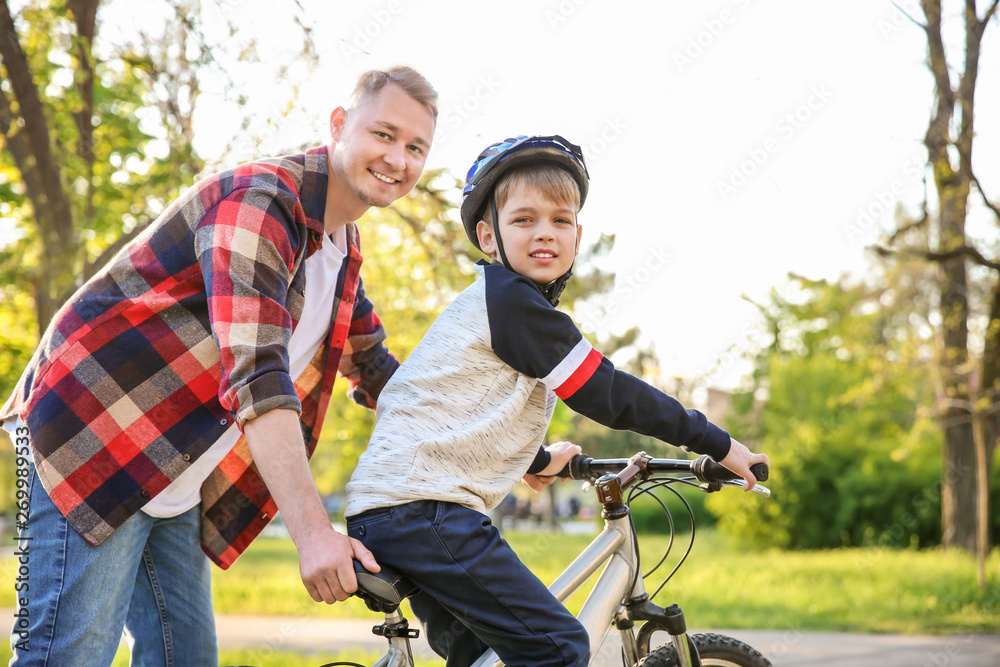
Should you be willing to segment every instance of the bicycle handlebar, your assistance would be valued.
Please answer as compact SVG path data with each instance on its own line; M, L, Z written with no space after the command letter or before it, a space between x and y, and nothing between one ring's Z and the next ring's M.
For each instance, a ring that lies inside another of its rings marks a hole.
M691 472L701 483L709 485L709 490L715 490L725 483L745 485L741 477L705 455L692 460L672 459L649 459L644 467L649 474L664 473ZM573 456L569 462L556 476L566 478L592 481L606 474L617 474L630 465L632 459L619 458L611 459L594 459L584 454ZM769 474L768 468L763 462L752 465L751 470L759 482L767 481ZM762 488L761 493L769 494L768 490Z

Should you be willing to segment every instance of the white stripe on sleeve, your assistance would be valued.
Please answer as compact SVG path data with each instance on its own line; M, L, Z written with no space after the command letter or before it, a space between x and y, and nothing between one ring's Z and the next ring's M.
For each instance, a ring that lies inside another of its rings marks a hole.
M554 391L571 377L572 375L587 358L593 349L593 347L586 338L582 338L579 342L553 370L545 377L539 379L546 387Z

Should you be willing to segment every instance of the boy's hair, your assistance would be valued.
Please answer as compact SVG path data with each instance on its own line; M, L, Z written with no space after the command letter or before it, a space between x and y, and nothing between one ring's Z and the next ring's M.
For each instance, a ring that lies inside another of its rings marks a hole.
M506 173L498 180L493 192L498 212L504 206L515 187L534 187L555 203L570 206L575 212L579 212L581 199L579 187L573 176L566 170L552 163L544 162L536 162L517 167ZM493 226L492 206L486 205L483 218L486 223Z
M397 66L384 70L369 70L360 76L350 99L349 109L357 108L363 105L386 85L391 82L399 86L411 97L422 104L430 111L435 122L438 115L438 109L437 105L438 95L436 91L426 78L411 67L405 66Z

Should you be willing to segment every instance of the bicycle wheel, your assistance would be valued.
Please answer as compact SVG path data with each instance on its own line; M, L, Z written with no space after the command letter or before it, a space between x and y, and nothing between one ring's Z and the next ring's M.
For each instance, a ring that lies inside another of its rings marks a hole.
M771 667L771 663L758 651L745 643L727 636L711 633L690 635L689 639L696 647L703 667ZM655 649L638 663L643 667L676 667L679 663L674 647L669 643Z

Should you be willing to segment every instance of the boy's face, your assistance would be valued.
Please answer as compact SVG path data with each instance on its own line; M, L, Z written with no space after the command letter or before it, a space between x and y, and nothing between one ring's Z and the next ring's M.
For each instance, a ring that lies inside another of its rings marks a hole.
M516 186L512 190L508 199L498 211L498 224L506 257L514 271L536 282L544 284L559 278L570 269L578 251L581 229L576 222L576 211L568 204L556 203L543 192L532 186ZM481 221L476 228L482 251L494 259L500 259L493 228L488 223Z

